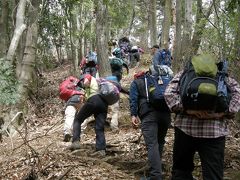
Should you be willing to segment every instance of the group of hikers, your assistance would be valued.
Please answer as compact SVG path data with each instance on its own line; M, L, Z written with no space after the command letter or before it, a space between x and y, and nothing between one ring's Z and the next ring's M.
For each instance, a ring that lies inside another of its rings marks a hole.
M186 62L184 69L174 75L171 68L172 60L170 50L162 49L157 45L151 46L152 61L148 71L136 71L132 82L129 89L126 89L121 86L121 81L123 72L121 67L126 67L127 70L134 57L137 63L133 66L139 66L139 57L135 54L125 37L123 42L119 41L118 47L115 48L110 59L112 74L106 77L96 77L96 71L86 70L87 68L83 70L84 73L79 78L69 77L68 82L72 85L67 85L68 90L64 90L64 82L60 86L60 97L66 101L65 119L64 128L64 141L69 142L72 138L72 142L68 149L72 151L82 148L80 142L82 130L86 127L85 123L89 117L93 115L95 120L96 146L96 154L102 156L106 156L106 143L104 129L109 107L113 107L112 118L110 125L113 130L118 130L118 115L114 118L114 113L119 113L119 92L129 95L129 109L133 127L141 127L141 129L147 149L148 162L150 167L148 180L162 180L162 158L166 135L174 114L174 140L173 151L172 180L193 180L194 160L195 153L198 152L201 161L202 171L202 176L204 180L222 180L224 175L224 153L226 136L228 136L227 121L233 118L236 113L240 110L240 86L237 81L229 76L227 70L227 61L218 60L214 55L202 53L194 56ZM112 61L121 59L120 68L116 68ZM94 55L87 54L86 59ZM138 46L138 50L135 53L141 53ZM131 58L126 60L126 56ZM81 67L85 67L82 63Z
M144 53L143 49L136 45L133 46L130 41L127 37L124 37L119 40L118 45L114 40L110 40L109 45L109 49L110 55L109 59L111 66L112 69L115 69L115 71L119 71L120 67L124 66L127 70L128 72L128 68L131 68L138 67L140 62L140 55ZM97 54L96 50L91 52L89 46L87 49L87 54L82 60L80 66L83 74L89 74L95 77L99 66L97 59ZM112 47L114 47L113 51ZM118 75L116 76L119 76L119 72Z

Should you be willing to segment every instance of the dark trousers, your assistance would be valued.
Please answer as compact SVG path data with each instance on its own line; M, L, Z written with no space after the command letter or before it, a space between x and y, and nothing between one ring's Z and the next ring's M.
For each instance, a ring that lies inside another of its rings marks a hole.
M157 180L161 180L162 178L162 164L161 160L163 148L165 143L165 137L169 126L171 121L171 116L169 112L161 112L153 111L155 112L150 112L145 115L141 119L141 127L144 139L147 147L148 155L148 159L150 167L150 173L151 179Z
M104 131L104 127L107 115L108 105L104 102L100 96L101 95L95 95L91 97L87 100L87 101L81 108L74 120L73 127L73 142L75 141L79 141L80 139L81 129L81 125L85 119L86 119L92 115L94 115L95 121L96 144L96 150L102 150L106 149L106 143Z
M129 64L130 68L131 68L135 67L137 62L139 62L140 58L140 53L138 52L134 52L136 53L130 53L130 66Z
M188 135L179 129L175 127L175 136L173 152L173 161L172 176L172 180L193 180L192 172L194 169L194 156L195 152L198 152L201 161L203 177L203 180L223 180L224 157L225 141L225 137L213 138L196 138Z

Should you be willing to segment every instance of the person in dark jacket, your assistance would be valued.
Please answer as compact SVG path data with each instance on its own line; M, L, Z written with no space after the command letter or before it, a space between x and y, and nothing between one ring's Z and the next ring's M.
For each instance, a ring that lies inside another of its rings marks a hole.
M121 59L116 57L112 57L109 59L112 73L112 76L110 77L115 77L116 79L115 81L119 83L119 85L122 78L123 71L123 67L125 67L127 71L128 74L129 72L128 65ZM116 103L110 106L109 107L109 114L111 118L110 125L112 131L118 132L119 130L119 126L118 128L119 122L118 124L119 111L120 107L119 105L119 101L116 102ZM121 89L123 89L122 87Z
M95 52L89 51L87 55L81 60L80 67L83 75L84 74L89 74L94 77L96 77L98 68L97 53Z
M126 63L126 62L119 58L115 57L111 57L109 60L111 68L112 75L117 77L117 81L120 82L122 78L123 71L123 67L127 70L127 74L129 73L129 69L127 64Z
M139 67L140 63L140 56L143 52L144 54L144 50L138 46L132 46L132 47L129 54L130 56L130 65L129 63L130 68L135 68Z
M131 83L130 90L130 109L132 122L133 126L138 126L141 120L141 128L145 142L147 147L148 155L148 159L150 167L150 179L158 180L162 180L162 161L161 163L163 149L165 142L165 137L169 126L171 121L170 110L157 110L152 107L147 101L146 90L144 78L145 72L141 72L137 74L136 73L134 81Z
M166 65L170 67L171 67L171 63L172 57L170 51L165 49L160 50L160 49L159 45L155 45L151 47L151 54L153 57L152 61L152 65L154 66L155 71L158 71L158 68L156 68L160 65Z

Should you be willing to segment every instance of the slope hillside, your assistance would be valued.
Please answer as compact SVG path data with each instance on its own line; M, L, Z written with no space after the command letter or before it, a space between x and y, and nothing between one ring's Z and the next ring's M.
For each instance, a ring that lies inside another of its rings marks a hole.
M12 137L3 136L3 141L0 150L0 167L1 165L0 179L53 179L105 180L128 180L139 179L139 177L147 175L148 169L146 158L146 150L143 138L139 129L133 129L130 122L130 117L128 107L129 106L128 99L125 95L121 96L120 107L120 131L117 133L110 130L108 122L106 125L107 156L103 158L97 157L93 155L95 144L94 122L90 123L81 140L82 146L81 150L71 152L65 148L71 144L63 142L63 123L64 103L58 97L58 86L61 81L69 75L70 67L68 63L49 72L44 73L42 78L39 82L39 91L28 101L29 109L29 113L24 116L24 123L22 127L18 129L16 134ZM231 133L227 140L226 151L225 169L226 179L235 179L236 174L240 169L240 142L239 131L234 121L230 121ZM173 129L170 127L166 139L166 144L163 156L163 171L165 179L169 179L171 174L172 158ZM132 81L134 72L143 69L148 69L144 66L138 69L131 69L130 74L124 76L122 84L127 87ZM199 156L196 156L196 169L194 172L196 179L201 179Z

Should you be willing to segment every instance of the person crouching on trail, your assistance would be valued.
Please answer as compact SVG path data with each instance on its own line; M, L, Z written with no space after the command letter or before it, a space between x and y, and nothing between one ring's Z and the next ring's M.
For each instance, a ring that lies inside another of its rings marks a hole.
M98 93L98 83L96 79L92 76L88 74L84 74L80 80L82 84L83 88L85 88L85 97L86 101L84 105L81 108L74 120L73 127L73 134L72 143L69 147L68 149L72 150L80 149L80 143L81 125L85 119L86 119L92 115L94 115L95 120L96 124L95 123L96 143L96 151L98 151L101 155L105 155L106 143L104 131L104 127L107 115L108 105L101 97Z

